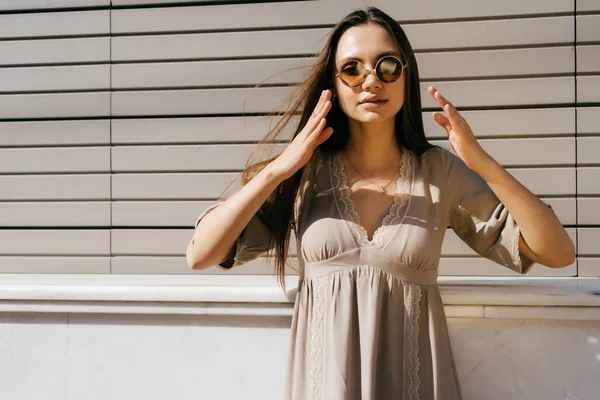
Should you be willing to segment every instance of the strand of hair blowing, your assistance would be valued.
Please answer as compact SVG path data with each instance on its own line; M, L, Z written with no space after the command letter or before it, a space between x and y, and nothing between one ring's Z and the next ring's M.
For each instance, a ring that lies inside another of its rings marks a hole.
M301 82L286 100L286 111L278 122L258 144L256 149L250 157L242 174L242 184L245 184L267 165L279 156L255 163L250 162L260 150L264 150L276 141L286 127L292 123L292 118L300 113L300 117L291 140L299 134L307 123L318 101L323 90L333 88L334 57L340 37L351 27L369 23L379 24L389 32L408 66L406 71L405 102L395 119L395 135L397 144L414 152L418 157L430 148L437 147L428 142L424 134L418 70L416 59L411 46L403 30L395 20L377 8L371 6L365 10L357 10L344 17L332 30L325 46L318 55L316 62L305 80ZM304 166L279 185L264 204L262 216L271 232L271 241L267 255L271 257L275 253L275 271L280 285L285 293L285 269L287 260L295 200L304 170ZM333 127L333 134L319 146L321 151L328 152L344 149L349 137L348 118L338 104L332 108L327 115L327 127Z

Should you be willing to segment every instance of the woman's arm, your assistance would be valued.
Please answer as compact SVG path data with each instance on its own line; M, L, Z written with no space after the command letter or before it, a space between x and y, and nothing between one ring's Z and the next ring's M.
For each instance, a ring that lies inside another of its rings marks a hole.
M558 268L570 265L574 262L576 253L574 244L553 211L542 201L519 182L488 154L479 144L468 124L455 108L433 85L428 88L429 93L447 113L447 117L437 112L432 115L435 121L446 130L450 142L456 153L465 164L485 181L497 197L504 205L517 223L523 239L519 241L519 250L532 260L549 267Z
M230 255L237 240L254 216L280 183L292 176L310 160L316 148L333 134L333 128L327 127L325 117L331 108L331 90L323 90L314 110L303 128L281 154L231 197L205 215L197 225L193 236L186 250L186 258L191 269L205 269L213 265L223 262Z
M492 190L509 211L519 226L523 240L519 241L519 248L522 253L536 262L554 268L561 268L572 264L575 259L575 247L571 239L555 214L548 206L532 193L490 156L486 153L480 158L475 158L469 167L472 169L486 181Z
M274 173L268 165L237 192L213 210L204 216L195 228L195 232L186 250L186 259L191 269L205 269L224 261L232 251L237 239L253 217L283 179L279 174Z

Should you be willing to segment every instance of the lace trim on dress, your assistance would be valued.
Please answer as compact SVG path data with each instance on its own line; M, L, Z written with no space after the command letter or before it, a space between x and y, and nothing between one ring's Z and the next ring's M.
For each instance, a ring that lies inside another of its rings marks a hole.
M382 220L381 224L375 231L371 240L368 239L368 233L361 223L359 215L355 208L354 203L351 198L351 190L347 183L347 179L343 162L341 159L341 152L334 154L331 163L331 168L334 188L338 190L340 194L339 199L343 207L340 211L346 218L352 222L351 227L359 244L367 247L384 248L386 244L385 239L387 232L393 229L398 220L402 219L404 215L400 212L406 204L411 191L411 180L412 170L411 165L412 153L408 150L404 149L400 170L396 183L396 190L394 193L394 200L387 213Z
M520 253L519 249L520 233L520 229L517 225L516 227L516 231L513 238L512 249L512 257L514 266L517 268L517 272L521 273L523 269L521 256Z
M421 287L418 285L408 283L408 290L407 301L409 305L410 312L409 319L410 324L409 341L409 369L407 373L409 385L406 392L408 400L420 400L419 392L420 382L419 374L420 362L418 357L419 351L419 344L418 340L419 330L419 323L421 294Z
M310 352L310 372L309 376L310 386L310 391L309 395L310 400L317 400L322 399L321 390L322 392L322 369L323 359L322 355L323 347L323 299L322 297L323 279L318 278L313 280L314 297L314 301L313 305L314 309L313 318L311 325Z

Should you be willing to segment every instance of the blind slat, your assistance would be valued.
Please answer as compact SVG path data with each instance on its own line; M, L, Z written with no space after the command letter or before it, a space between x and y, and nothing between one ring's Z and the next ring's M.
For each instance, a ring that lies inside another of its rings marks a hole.
M38 37L68 36L83 35L110 35L110 10L99 10L97 11L61 12L40 13L12 14L0 15L0 39Z

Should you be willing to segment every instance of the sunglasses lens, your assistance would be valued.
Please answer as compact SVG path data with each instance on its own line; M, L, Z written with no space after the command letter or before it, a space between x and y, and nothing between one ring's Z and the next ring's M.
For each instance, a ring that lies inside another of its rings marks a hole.
M379 78L383 82L390 83L395 81L401 76L402 72L402 65L399 60L393 57L383 57L378 65L376 72Z
M365 68L363 64L357 61L350 61L343 66L340 71L339 76L343 81L347 84L352 87L357 86L363 83L366 78L367 73Z

